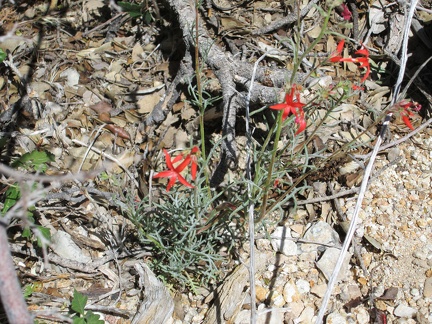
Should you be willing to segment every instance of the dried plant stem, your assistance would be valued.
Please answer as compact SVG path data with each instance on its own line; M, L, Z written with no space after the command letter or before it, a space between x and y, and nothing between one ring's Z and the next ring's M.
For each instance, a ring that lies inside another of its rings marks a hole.
M387 113L382 129L376 143L364 175L360 189L359 194L349 229L340 254L333 272L328 284L326 292L324 296L323 301L316 320L316 324L322 324L326 309L343 262L354 235L361 207L375 159L379 151L381 144L389 123L393 113ZM413 0L410 5L407 22L404 27L404 33L401 62L398 78L394 88L393 99L391 105L394 104L399 94L405 71L407 60L408 35L412 19L417 2L417 0Z
M249 106L256 73L259 63L266 57L267 53L265 53L255 62L249 88L246 99L246 123L245 127L247 139L246 148L247 155L246 172L246 177L248 181L247 189L248 203L247 214L248 212L249 230L250 259L249 268L251 307L251 324L256 324L256 305L255 298L256 294L255 289L255 251L254 247L255 241L255 224L254 205L252 197L253 183L251 168L252 158L250 153L252 150L252 136L249 125L250 119L250 108Z
M338 276L347 252L353 238L356 228L362 203L368 184L369 178L371 174L375 160L379 150L382 141L382 137L385 133L386 129L392 115L387 115L380 135L376 143L369 162L366 168L364 176L361 184L359 193L357 201L350 225L349 229L333 272L328 284L327 288L326 293L323 299L320 310L317 317L316 324L321 324L326 311L326 309L332 293L334 285L336 284Z

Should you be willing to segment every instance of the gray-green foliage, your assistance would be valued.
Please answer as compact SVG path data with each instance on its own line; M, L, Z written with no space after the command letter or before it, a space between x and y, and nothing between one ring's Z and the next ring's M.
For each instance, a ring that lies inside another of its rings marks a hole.
M129 217L136 225L140 241L152 252L152 263L153 271L167 283L177 286L189 287L194 290L197 285L205 284L218 277L219 270L216 263L229 255L221 254L221 250L228 251L239 239L236 235L238 228L233 227L230 221L237 215L230 210L213 208L206 195L206 190L191 189L174 193L165 193L159 202L153 203L150 208L147 198L127 212Z

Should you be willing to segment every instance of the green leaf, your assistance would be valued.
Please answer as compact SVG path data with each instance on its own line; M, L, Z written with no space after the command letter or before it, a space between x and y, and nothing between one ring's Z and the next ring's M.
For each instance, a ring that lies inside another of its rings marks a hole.
M0 63L3 62L6 57L6 53L1 49L0 50Z
M28 239L31 237L31 232L29 227L25 227L27 228L24 228L22 233L22 237Z
M37 227L45 239L49 240L49 241L51 240L51 236L50 229L42 226L37 226ZM39 237L37 239L37 243L39 247L42 247L42 243Z
M85 319L77 316L75 316L71 319L73 319L73 324L86 324L86 323Z
M144 23L148 25L149 24L150 24L153 19L153 18L150 12L148 11L146 11L143 15L143 19Z
M139 17L142 15L141 10L141 5L128 3L126 2L118 2L117 4L126 12L128 12L131 17L134 18Z
M92 311L88 311L85 315L84 318L85 318L87 323L90 324L104 324L104 321L102 320L100 320L100 316L98 314L94 314Z
M26 169L33 169L39 172L45 172L47 168L47 163L55 161L55 156L51 153L46 151L42 151L34 150L34 151L26 153L19 158L14 161L11 165L14 168L22 167Z
M24 290L23 294L25 299L26 299L31 296L35 289L35 285L33 284L27 284L24 288Z
M21 196L20 188L19 188L16 183L8 188L5 194L6 197L2 211L4 215L9 209L13 207L20 198Z
M74 289L74 293L73 298L71 305L72 310L79 314L84 315L84 309L87 302L88 297L86 296L85 296Z

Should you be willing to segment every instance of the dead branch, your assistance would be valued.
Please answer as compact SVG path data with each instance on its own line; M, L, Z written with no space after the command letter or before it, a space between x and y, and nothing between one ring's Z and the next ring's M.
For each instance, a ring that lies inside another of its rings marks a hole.
M0 224L0 261L1 259L0 268L0 294L1 300L9 322L12 323L24 323L32 324L33 320L27 309L27 306L20 288L20 284L16 275L15 268L9 248L6 227L4 224Z

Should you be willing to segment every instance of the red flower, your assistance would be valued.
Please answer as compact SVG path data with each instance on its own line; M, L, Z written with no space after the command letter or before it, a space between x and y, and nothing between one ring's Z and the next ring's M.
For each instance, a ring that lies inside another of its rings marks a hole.
M355 54L360 56L362 57L354 58L343 58L342 55L342 51L345 43L344 40L341 40L338 45L335 53L330 57L330 61L333 62L347 62L360 63L360 67L365 68L366 70L365 74L361 80L362 83L366 80L370 73L369 52L363 45L360 49L355 52Z
M285 99L285 103L278 104L270 106L269 109L279 110L283 110L282 120L285 120L290 114L294 114L296 116L295 121L299 126L298 131L294 134L296 135L303 131L306 127L306 123L303 108L306 105L300 102L300 93L298 92L296 84L293 84L290 92L286 94ZM293 98L295 94L295 99Z
M422 106L416 102L411 102L404 100L402 100L402 101L396 104L395 107L397 111L400 115L403 121L406 125L406 126L412 130L414 130L414 128L411 123L410 118L410 117L414 116L414 111L418 112L421 108Z
M332 57L330 59L331 62L339 62L343 59L342 55L342 51L345 44L345 40L343 39L342 39L337 46L336 52L332 54Z
M300 133L306 129L306 122L304 113L303 109L300 109L296 111L295 116L295 123L297 123L299 127L296 133L294 134L296 135Z
M173 166L174 163L178 162L184 157L181 153L172 160L168 153L165 149L163 150L165 157L166 163L169 170L164 171L160 172L153 176L153 178L168 178L169 180L166 190L169 191L177 180L184 185L189 188L193 188L193 185L186 181L186 180L180 173L188 166L191 161L191 156L189 155L176 167Z
M360 67L362 67L366 69L366 72L361 81L362 82L364 82L366 80L370 73L369 53L369 51L362 45L361 49L355 52L356 55L359 55L363 57L356 58L352 61L355 62L360 63Z
M346 20L349 21L351 19L352 15L352 14L347 5L345 4L341 4L341 6L342 10L341 15L345 21Z

